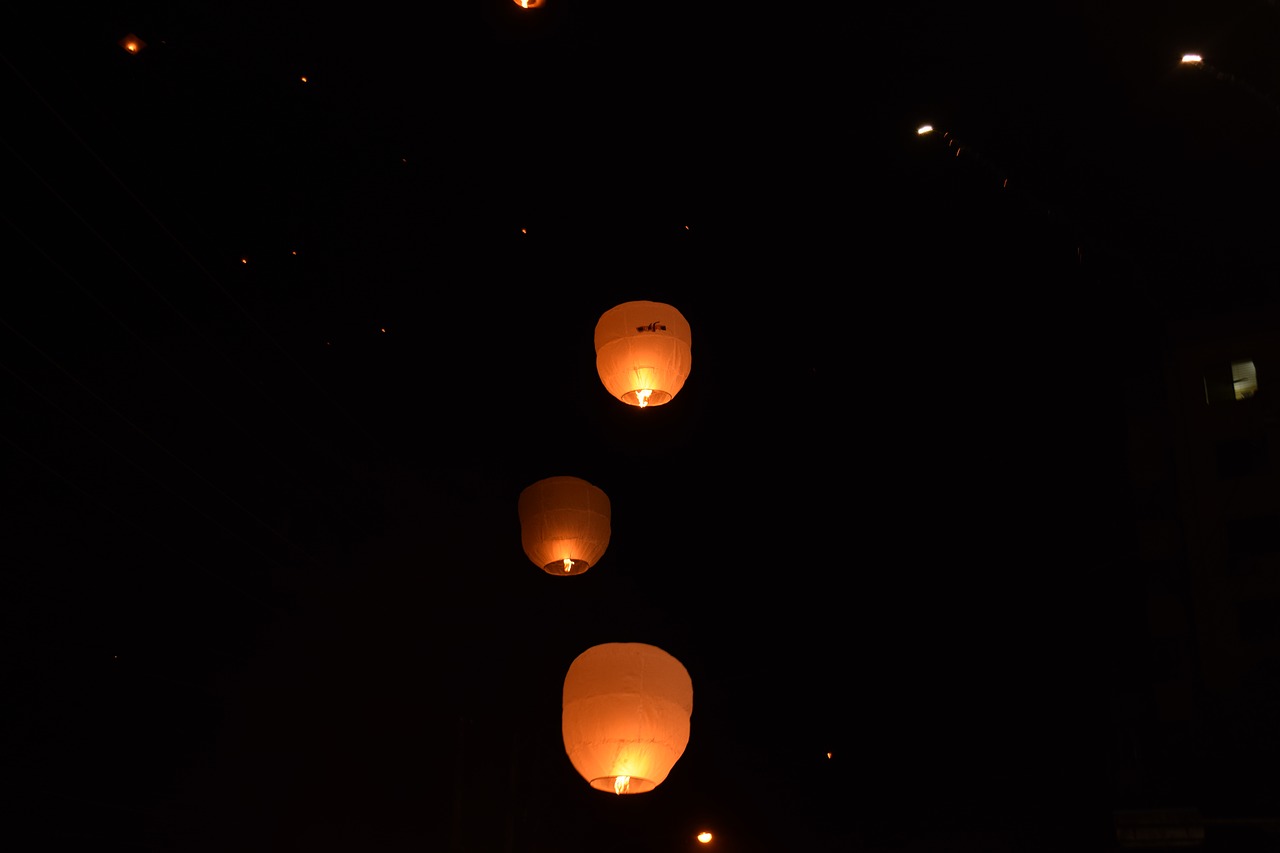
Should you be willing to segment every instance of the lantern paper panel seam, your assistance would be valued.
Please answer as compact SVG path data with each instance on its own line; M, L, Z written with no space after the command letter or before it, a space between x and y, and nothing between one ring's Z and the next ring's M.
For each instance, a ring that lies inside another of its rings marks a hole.
M685 317L670 304L648 301L632 301L615 306L600 317L595 328L594 341L598 374L605 388L615 399L640 408L662 405L671 401L682 388L691 371L691 328Z
M598 563L606 552L611 535L611 505L608 497L600 488L580 478L568 476L556 476L540 480L525 488L519 496L518 507L523 549L531 561L549 574L561 576L580 575Z
M572 662L563 686L562 730L566 752L574 768L594 789L621 794L645 793L661 785L684 752L689 740L693 697L692 682L683 664L659 647L641 643L608 643L589 648Z

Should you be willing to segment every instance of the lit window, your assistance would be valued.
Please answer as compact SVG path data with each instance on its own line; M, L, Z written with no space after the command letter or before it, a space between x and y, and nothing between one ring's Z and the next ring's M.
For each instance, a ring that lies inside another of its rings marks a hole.
M1233 387L1235 399L1240 400L1252 397L1257 391L1256 370L1253 361L1233 362L1231 366Z
M1258 388L1256 368L1253 360L1238 360L1206 368L1203 377L1206 403L1212 405L1250 399L1256 395Z

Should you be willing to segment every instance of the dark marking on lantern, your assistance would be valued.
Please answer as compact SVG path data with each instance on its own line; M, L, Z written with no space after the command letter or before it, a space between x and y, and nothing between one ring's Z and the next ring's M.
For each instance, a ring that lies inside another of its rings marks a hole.
M636 327L637 332L654 331L666 331L666 326L658 321L645 325Z

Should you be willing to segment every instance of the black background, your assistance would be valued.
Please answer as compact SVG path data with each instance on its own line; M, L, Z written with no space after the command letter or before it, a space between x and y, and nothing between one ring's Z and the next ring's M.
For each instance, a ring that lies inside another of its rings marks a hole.
M8 12L2 71L5 260L0 277L4 482L5 795L21 850L679 850L705 825L723 851L848 850L981 839L1027 851L1107 847L1110 662L1131 619L1115 597L1125 558L1125 401L1158 389L1164 320L1270 305L1275 279L1276 10L1273 4L1038 4L1034 11L958 4L630 4L553 0L536 10L485 0L450 4L73 4ZM616 798L589 789L568 764L559 735L559 693L569 662L591 644L650 641L681 659L695 683L691 744L667 781L650 795ZM605 309L634 298L674 304L693 327L693 373L671 404L639 412L609 399L594 372L593 325ZM516 497L533 480L564 473L593 481L613 502L613 538L601 564L571 580L545 576L521 552ZM117 44L129 32L147 42L135 56Z

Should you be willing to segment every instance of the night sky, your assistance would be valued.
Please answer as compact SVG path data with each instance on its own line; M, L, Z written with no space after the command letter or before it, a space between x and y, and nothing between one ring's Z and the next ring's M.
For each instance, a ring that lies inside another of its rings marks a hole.
M1125 412L1130 397L1160 389L1163 322L1274 303L1280 14L1272 3L1054 3L1016 11L959 4L631 4L554 0L528 11L507 0L350 6L185 2L61 5L5 12L0 357L3 415L3 796L16 851L767 851L1107 849L1113 803L1107 777L1112 661L1132 619L1115 594L1126 557ZM591 644L652 642L684 662L695 686L690 746L665 783L647 795L617 798L590 789L567 762L560 734L560 692L569 663ZM610 399L595 373L592 329L602 312L629 299L669 302L691 322L693 372L671 404L640 411ZM614 533L600 565L567 580L546 576L522 554L516 500L525 485L555 474L584 477L611 497Z

